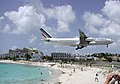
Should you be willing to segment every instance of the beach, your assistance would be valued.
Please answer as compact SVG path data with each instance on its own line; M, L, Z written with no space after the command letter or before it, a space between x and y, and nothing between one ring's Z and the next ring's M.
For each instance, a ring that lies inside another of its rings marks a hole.
M90 67L79 66L75 65L71 66L70 64L65 65L67 64L63 65L66 67L59 68L61 67L58 68L58 66L54 66L54 70L55 69L59 69L64 73L58 78L60 83L65 84L74 84L72 83L77 84L104 84L105 78L106 77L102 75L102 73L103 69ZM99 75L99 81L97 82L95 82L95 74L98 73Z
M44 82L43 80L43 84L74 84L72 83L77 84L104 84L104 82L106 78L107 75L112 73L116 73L119 74L119 72L117 70L111 71L113 69L109 68L101 67L97 67L81 65L73 64L74 65L68 64L62 64L62 67L60 63L56 63L52 62L53 63L45 62L34 62L20 61L16 61L16 62L8 60L0 60L0 62L9 63L24 64L28 64L32 65L39 66L49 67L50 69L51 78L49 80ZM98 81L95 81L95 77L97 73L98 75Z

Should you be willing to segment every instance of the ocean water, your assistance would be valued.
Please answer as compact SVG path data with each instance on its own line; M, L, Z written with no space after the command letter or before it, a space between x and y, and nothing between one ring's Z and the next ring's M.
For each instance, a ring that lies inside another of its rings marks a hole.
M50 78L49 69L45 67L35 66L29 65L15 64L10 64L0 63L0 84L39 84L44 81L48 80Z

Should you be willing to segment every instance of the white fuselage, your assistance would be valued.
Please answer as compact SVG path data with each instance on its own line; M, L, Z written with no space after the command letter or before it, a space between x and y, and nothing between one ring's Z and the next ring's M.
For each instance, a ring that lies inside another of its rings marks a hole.
M108 44L110 44L114 42L110 39L106 38L97 38L87 37L84 32L82 32L79 28L79 32L80 36L77 38L51 38L53 37L44 30L45 29L40 28L41 33L43 40L44 40L49 43L57 44L71 46L76 47L76 50L81 49L90 45L107 45L108 48Z
M74 46L81 46L85 45L83 46L94 45L107 45L112 43L114 42L110 39L106 38L90 38L84 39L89 43L87 44L80 44L80 39L78 38L47 38L46 41L50 43L63 45Z

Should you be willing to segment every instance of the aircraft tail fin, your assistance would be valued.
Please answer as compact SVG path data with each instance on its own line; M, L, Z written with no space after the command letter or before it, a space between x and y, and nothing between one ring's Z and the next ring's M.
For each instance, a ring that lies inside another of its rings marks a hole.
M85 39L88 38L83 31L82 32L80 28L79 30L80 38L79 36L80 40L80 44L88 44L88 41L87 43Z
M40 29L42 36L43 39L52 38L52 36L46 32L43 28L40 28Z
M88 38L87 37L83 31L82 32L80 28L79 31L80 37L84 38Z

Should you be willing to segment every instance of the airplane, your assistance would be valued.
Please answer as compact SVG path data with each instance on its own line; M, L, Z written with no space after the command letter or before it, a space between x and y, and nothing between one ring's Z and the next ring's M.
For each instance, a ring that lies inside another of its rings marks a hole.
M87 37L84 32L82 32L79 28L79 35L81 36L74 38L52 38L52 36L46 32L43 28L40 28L41 33L42 37L42 41L43 40L49 43L57 44L69 46L76 47L76 50L81 49L88 46L93 45L107 45L107 48L109 44L113 43L113 41L111 39L107 38L97 38Z

